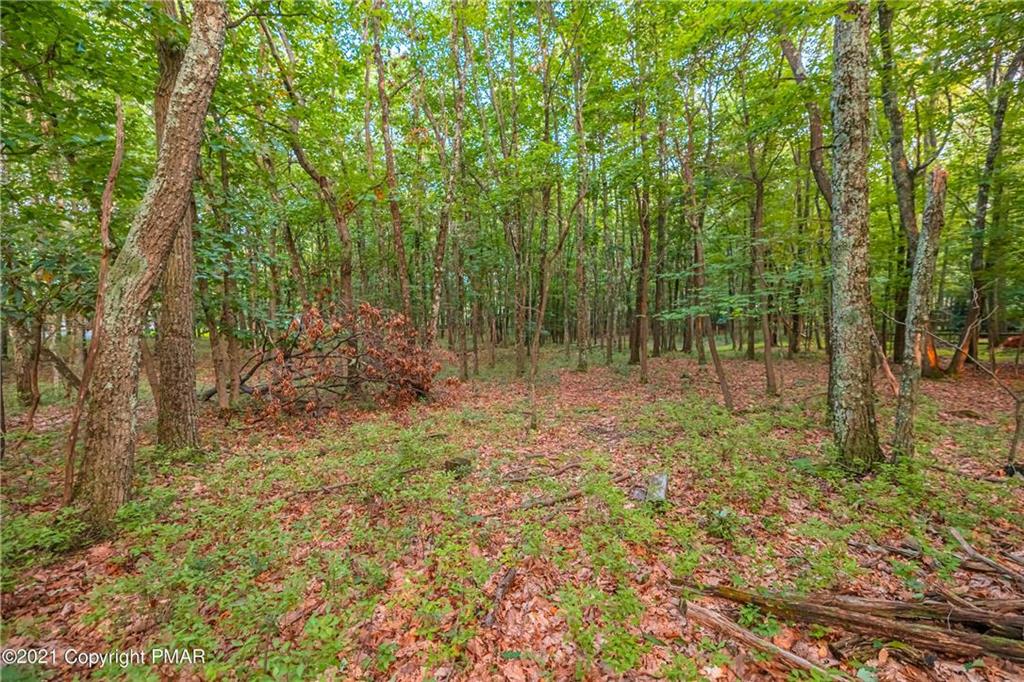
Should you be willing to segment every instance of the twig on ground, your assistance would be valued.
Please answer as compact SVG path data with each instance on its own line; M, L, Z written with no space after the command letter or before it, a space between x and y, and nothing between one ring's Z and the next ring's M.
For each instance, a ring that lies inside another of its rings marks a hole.
M582 489L576 489L560 496L541 500L533 500L522 507L522 509L533 509L546 507L579 498L585 494ZM622 474L611 481L615 484L620 484L631 478L631 474Z
M494 624L500 604L515 578L517 573L517 568L513 566L508 569L496 588L494 596L492 608L485 617L483 621L483 625L489 628Z
M286 499L306 494L323 494L332 492L349 487L367 483L367 481L349 481L340 483L296 490L287 495ZM398 471L393 478L399 478L423 470L427 465L421 465Z
M556 477L568 471L580 468L582 464L578 463L571 463L550 472L538 471L531 472L515 476L507 476L506 481L512 483L517 483L526 482L543 476ZM527 468L524 466L519 472Z

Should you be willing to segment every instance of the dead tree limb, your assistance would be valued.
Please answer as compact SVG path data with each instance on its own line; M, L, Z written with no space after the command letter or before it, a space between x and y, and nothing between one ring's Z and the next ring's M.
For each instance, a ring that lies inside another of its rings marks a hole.
M755 605L778 616L809 623L839 627L849 631L904 642L929 650L963 658L989 655L1024 663L1024 642L1007 638L902 621L825 605L782 593L758 594L725 586L703 588L703 593L740 603Z
M1008 578L1019 585L1024 585L1024 576L1016 571L980 553L971 545L966 540L960 532L955 528L950 527L949 531L951 535L958 543L967 555L972 559L990 567L1003 576Z
M125 121L122 103L119 96L115 101L116 112L115 135L115 149L101 198L100 217L100 234L101 252L91 338L72 414L65 450L63 503L68 506L73 498L74 484L75 452L80 421L92 373L95 363L104 313L105 290L111 252L113 248L110 232L110 226L113 209L113 196L115 185L124 157L125 131Z
M995 634L1012 639L1024 639L1024 615L1002 613L977 607L962 599L958 599L959 603L947 603L935 601L916 602L904 602L839 595L831 595L821 598L809 598L808 600L824 605L876 616L915 620L931 620L946 623L965 623L983 626L991 629Z
M512 584L517 574L517 568L513 566L508 569L496 588L493 600L493 606L483 620L483 625L488 628L494 625L497 615L497 611L505 595Z
M854 679L839 670L823 668L764 639L717 613L691 602L687 602L680 600L680 609L685 617L716 631L725 636L749 647L776 656L790 668L812 671L828 678L847 680Z

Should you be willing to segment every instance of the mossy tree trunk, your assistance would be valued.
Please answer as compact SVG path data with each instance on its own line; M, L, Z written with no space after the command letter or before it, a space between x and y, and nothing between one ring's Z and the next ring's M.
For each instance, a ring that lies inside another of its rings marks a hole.
M832 352L830 368L830 419L836 445L842 461L854 471L870 470L881 457L875 415L871 340L872 336L871 304L868 275L868 221L869 215L867 166L869 146L869 67L868 50L870 23L867 2L849 2L845 13L835 18L833 91L831 101L834 131L833 152L833 198L831 252L833 273L831 298Z

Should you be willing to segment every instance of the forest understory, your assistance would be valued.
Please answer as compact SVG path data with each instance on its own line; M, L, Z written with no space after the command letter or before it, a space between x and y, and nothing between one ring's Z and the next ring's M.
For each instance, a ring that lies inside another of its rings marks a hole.
M827 365L820 355L781 361L782 396L765 399L761 363L725 355L738 410L724 411L714 372L679 352L651 360L649 385L636 385L625 354L587 373L574 372L559 348L548 348L538 390L539 428L529 430L527 384L514 379L512 351L501 351L493 368L482 358L479 379L442 382L429 400L394 411L349 409L319 418L264 415L255 400L225 415L208 402L202 411L200 450L167 452L155 446L154 414L141 411L136 495L118 514L115 536L97 543L61 505L61 444L70 409L65 399L40 408L31 434L10 414L9 450L2 464L4 516L3 647L54 648L59 666L6 667L4 680L85 676L149 679L387 679L391 680L736 679L826 679L743 644L692 615L703 607L816 666L859 680L1021 680L1024 666L1001 657L956 655L896 642L886 633L866 634L792 619L694 591L706 585L919 603L992 605L998 599L1011 619L1024 599L1020 550L1024 545L1024 480L1002 472L1014 406L986 375L970 366L958 380L923 381L917 458L855 478L836 464L825 416ZM204 665L75 668L62 663L62 652L148 649L159 646L205 650ZM895 401L880 371L876 380L881 434L889 433ZM633 499L659 472L668 474L666 502L657 504ZM977 552L1010 570L1002 574L965 555L956 532ZM1000 378L1019 388L1024 378L1005 363ZM945 622L949 632L985 632Z
M969 680L1024 681L1024 137L1024 1L460 0L1 0L0 18L0 679L174 680Z

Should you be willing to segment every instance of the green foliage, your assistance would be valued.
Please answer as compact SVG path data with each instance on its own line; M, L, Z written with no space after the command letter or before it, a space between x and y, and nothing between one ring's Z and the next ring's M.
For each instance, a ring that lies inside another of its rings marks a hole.
M13 586L17 575L29 567L44 565L61 554L82 545L88 540L87 527L74 508L61 508L52 512L39 512L5 518L3 532L1 536L3 560L2 571L2 587L5 592Z

